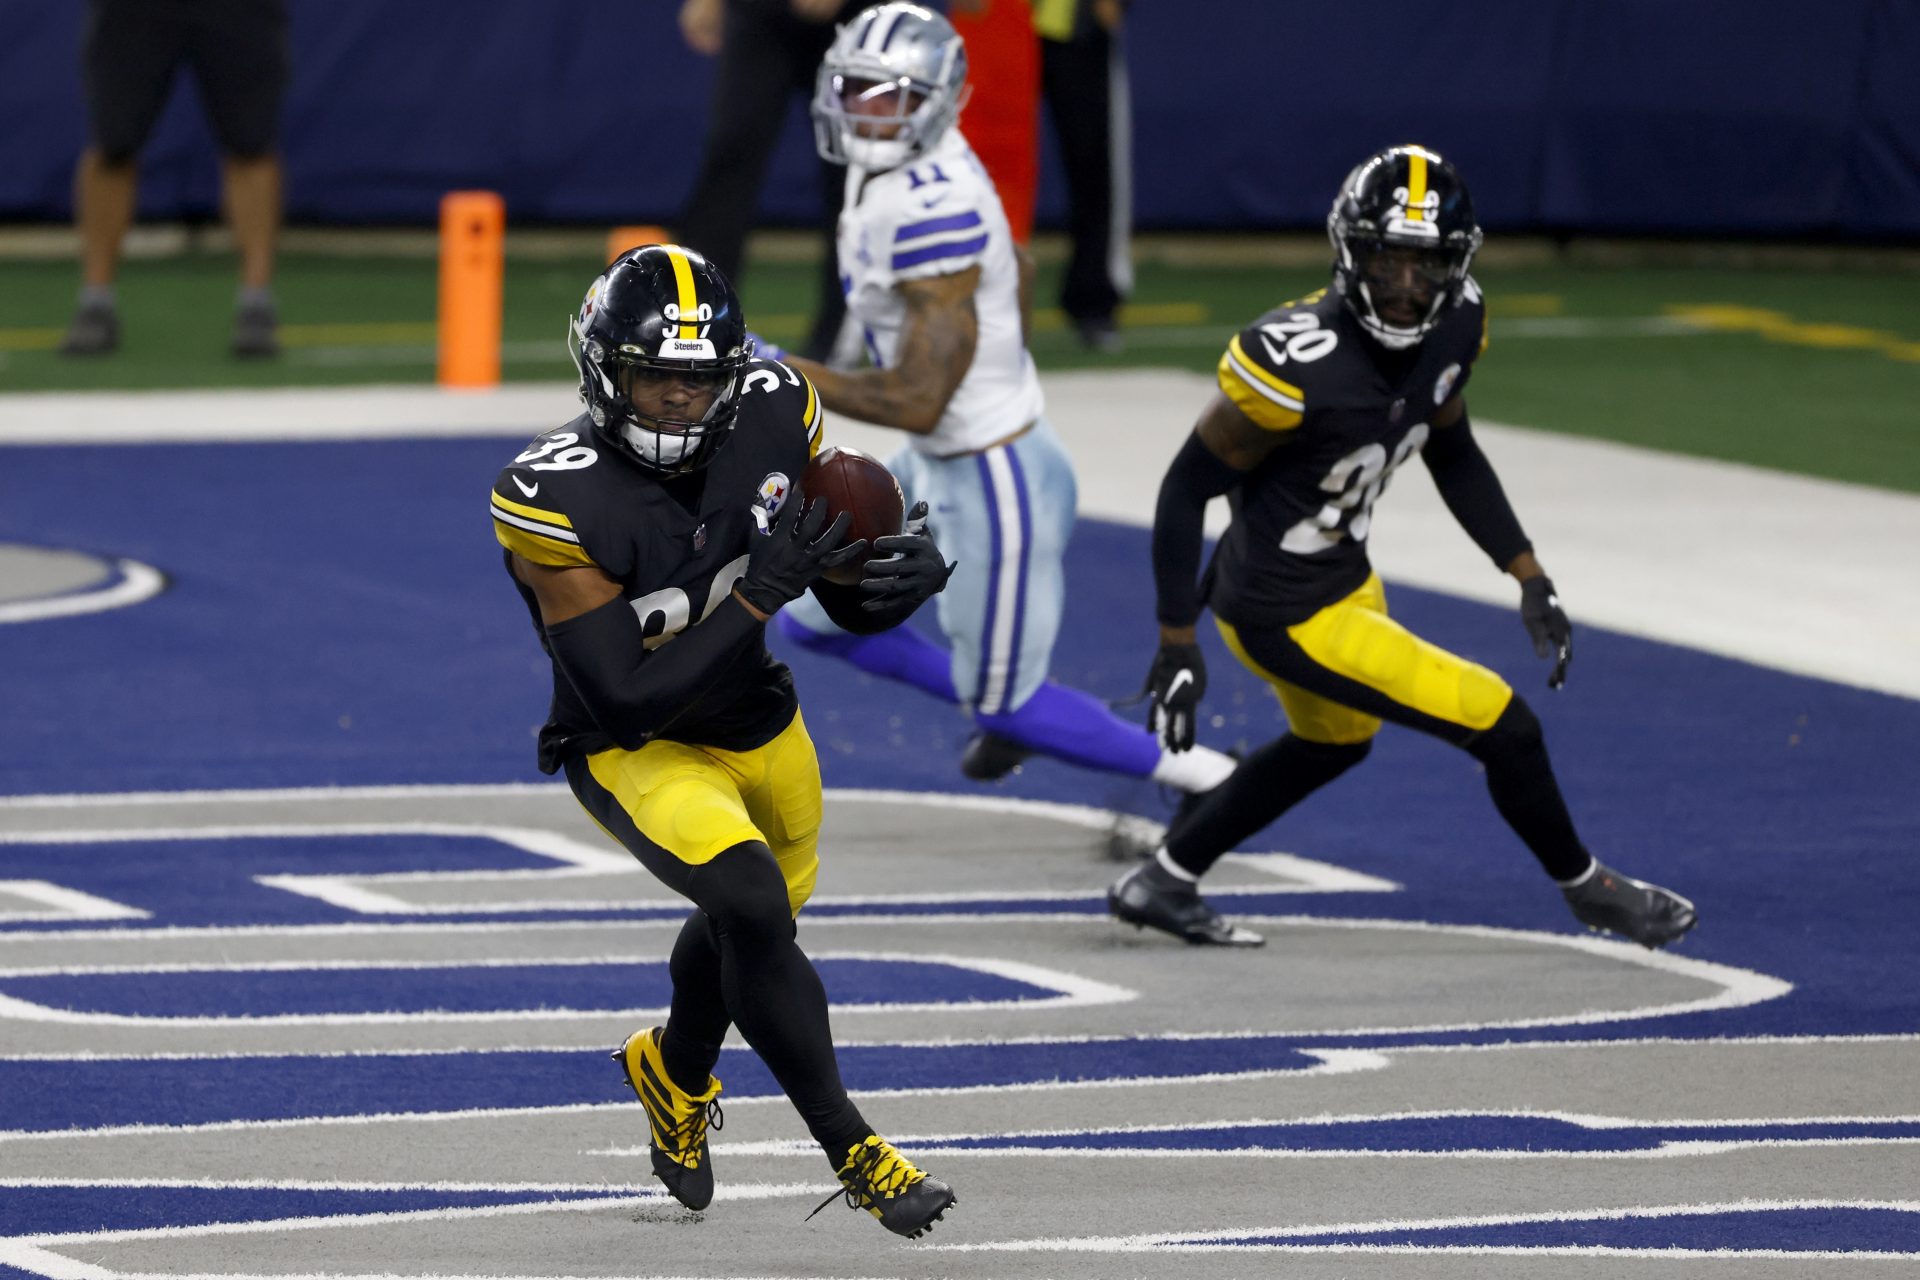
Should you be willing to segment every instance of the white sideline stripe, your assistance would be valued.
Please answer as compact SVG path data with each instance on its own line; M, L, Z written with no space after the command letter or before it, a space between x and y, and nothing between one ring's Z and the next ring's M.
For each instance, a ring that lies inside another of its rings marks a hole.
M46 910L0 910L0 923L87 920L140 919L151 918L149 912L47 881L46 880L0 880L0 899L11 897L42 904Z
M120 574L119 580L106 587L46 598L0 603L0 625L95 613L137 604L158 595L166 586L165 576L150 566L130 559L118 559L114 563Z
M531 1204L445 1207L433 1209L288 1218L90 1232L32 1234L0 1239L0 1248L16 1243L39 1247L78 1243L101 1244L213 1236L249 1235L280 1231L350 1227L356 1229L387 1224L529 1215L547 1212L589 1212L606 1208L625 1208L671 1200L665 1189L596 1196L576 1201L544 1201ZM715 1200L744 1201L817 1194L824 1182L724 1184L715 1188Z
M1747 1199L1727 1202L1662 1204L1574 1211L1459 1216L1308 1225L1258 1226L1217 1231L947 1244L929 1242L924 1248L958 1252L1132 1252L1177 1250L1183 1252L1235 1249L1247 1252L1401 1253L1494 1254L1509 1256L1563 1256L1856 1258L1874 1256L1920 1261L1920 1254L1779 1250L1700 1250L1590 1246L1466 1246L1369 1244L1249 1245L1231 1243L1254 1236L1307 1238L1335 1234L1349 1235L1546 1223L1580 1223L1705 1216L1737 1212L1865 1209L1920 1213L1920 1200L1777 1200Z
M1571 1162L1667 1161L1761 1149L1804 1150L1823 1148L1909 1146L1920 1145L1920 1137L1862 1137L1809 1139L1752 1139L1666 1143L1643 1149L1586 1151L1582 1150L1462 1147L1434 1150L1369 1147L1295 1149L1254 1146L1194 1148L1129 1146L1124 1148L1061 1145L1040 1147L1018 1145L928 1148L918 1154L922 1159L945 1161L951 1157L974 1157L1042 1159L1066 1157L1101 1160L1232 1160L1299 1161L1340 1160L1534 1162ZM800 1156L818 1149L800 1140L771 1140L759 1143L713 1145L715 1155L746 1156ZM648 1154L648 1147L596 1151L589 1154L634 1159ZM913 1139L902 1135L892 1140L902 1147Z

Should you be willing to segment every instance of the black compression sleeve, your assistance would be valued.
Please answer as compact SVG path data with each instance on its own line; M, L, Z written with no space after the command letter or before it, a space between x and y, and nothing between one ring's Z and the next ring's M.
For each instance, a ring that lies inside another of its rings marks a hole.
M1230 467L1203 444L1197 433L1189 436L1163 478L1157 501L1152 537L1152 556L1156 595L1156 617L1162 625L1178 627L1193 625L1201 611L1198 586L1205 508L1210 499L1228 493L1240 484L1244 475Z
M809 589L832 621L843 630L860 635L870 635L893 628L909 618L921 602L897 605L888 611L868 611L861 606L870 597L857 586L844 585L821 579L814 582Z
M597 724L624 749L636 750L706 693L717 678L760 633L762 625L737 598L730 594L708 617L656 650L644 650L640 622L628 600L617 598L586 613L545 628L550 650Z
M1463 529L1503 572L1519 554L1532 549L1493 469L1473 437L1465 414L1454 425L1434 429L1422 452L1424 460L1447 507Z

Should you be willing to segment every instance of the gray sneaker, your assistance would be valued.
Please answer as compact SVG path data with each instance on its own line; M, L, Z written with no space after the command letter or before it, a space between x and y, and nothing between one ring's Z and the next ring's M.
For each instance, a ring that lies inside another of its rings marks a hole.
M117 350L119 343L119 323L116 310L111 303L97 302L84 304L77 310L59 349L60 354L68 356L92 356L109 354Z
M1159 872L1154 863L1145 863L1127 872L1109 888L1107 898L1108 912L1123 922L1158 929L1191 944L1252 947L1264 945L1264 937L1225 921L1191 886L1165 883L1172 878Z
M272 303L251 303L242 305L235 312L230 350L233 356L244 359L273 357L280 354L280 345L277 336L277 316Z
M1575 917L1592 930L1616 933L1653 950L1679 939L1697 924L1697 913L1692 902L1668 890L1625 875L1597 861L1583 879L1561 890Z

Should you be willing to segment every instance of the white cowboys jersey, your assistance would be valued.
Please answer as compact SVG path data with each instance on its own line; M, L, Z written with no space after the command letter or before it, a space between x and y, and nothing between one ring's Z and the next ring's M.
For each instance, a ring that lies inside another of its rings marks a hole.
M895 286L903 281L941 276L980 266L982 273L974 301L979 336L973 361L933 433L908 437L914 449L941 456L974 451L1027 427L1045 407L1036 369L1024 345L1019 307L1019 273L1009 226L994 186L958 129L951 129L935 148L912 163L875 175L850 166L845 207L838 226L838 264L849 310L862 326L868 357L883 368L894 362L907 308Z

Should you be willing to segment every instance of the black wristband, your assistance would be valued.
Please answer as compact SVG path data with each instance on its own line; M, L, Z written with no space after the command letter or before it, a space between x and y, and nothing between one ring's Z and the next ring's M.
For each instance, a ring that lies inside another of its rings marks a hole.
M1503 573L1514 558L1532 548L1496 475L1471 432L1470 423L1464 414L1454 425L1434 429L1423 450L1423 457L1443 500L1461 527Z
M1214 454L1195 433L1190 434L1164 476L1157 501L1152 537L1152 558L1156 597L1156 617L1161 624L1176 627L1193 625L1202 609L1198 584L1206 505L1212 498L1231 492L1245 477Z

